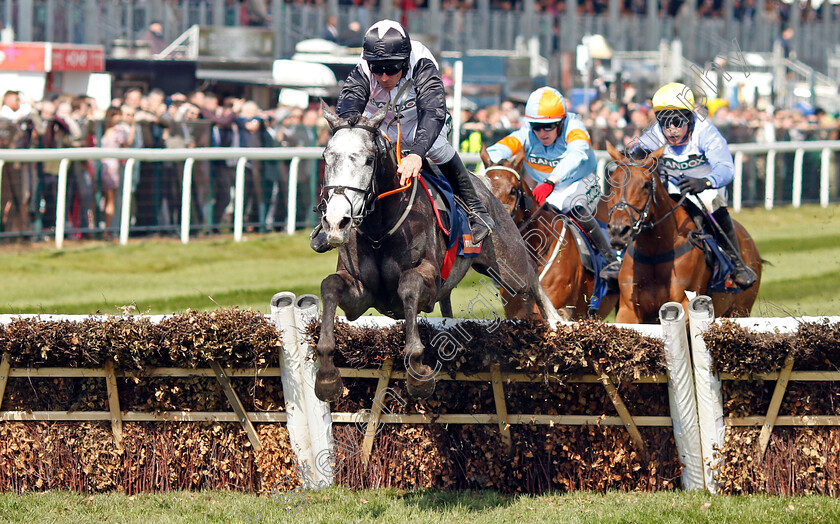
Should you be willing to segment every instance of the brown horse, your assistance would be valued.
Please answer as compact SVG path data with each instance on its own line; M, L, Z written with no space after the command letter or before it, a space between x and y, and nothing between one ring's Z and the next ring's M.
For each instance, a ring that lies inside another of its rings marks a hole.
M584 266L577 243L574 238L568 218L549 205L538 206L532 194L532 180L522 170L525 154L524 147L510 160L505 160L493 165L486 150L482 147L480 155L485 167L485 174L490 182L493 194L503 205L519 228L528 251L535 264L540 283L556 308L570 319L593 315L590 304L595 284L595 275ZM602 319L614 309L618 300L618 292L604 296L595 315ZM599 201L598 217L605 219L607 215L606 202Z
M685 209L671 198L658 173L657 167L663 148L640 161L629 160L608 143L607 148L615 163L615 169L608 178L609 230L611 242L616 249L630 248L624 257L619 276L620 300L616 322L635 323L657 323L659 309L666 301L681 302L686 308L689 300L685 291L706 295L712 272L706 263L703 249L698 246L696 225ZM715 293L712 298L715 312L722 316L747 316L759 291L762 264L755 242L742 226L735 222L743 261L755 271L759 278L753 286L739 293Z
M436 224L434 208L416 179L407 191L400 188L393 150L386 145L378 128L386 115L387 105L369 119L363 118L353 126L322 102L322 111L334 134L324 150L325 170L324 198L320 206L322 225L328 240L339 251L337 270L322 281L323 316L317 350L320 367L316 375L315 394L324 401L337 399L344 391L340 374L333 362L335 308L340 306L351 321L372 307L389 317L405 319L405 362L408 391L414 397L425 398L434 391L436 370L423 363L424 349L418 331L417 316L420 311L432 312L436 302L447 297L471 267L507 288L513 298L503 305L508 318L530 318L536 302L544 318L557 321L559 317L539 284L527 255L521 247L517 229L500 204L485 187L476 182L476 190L496 223L496 229L483 243L480 254L475 258L456 257L446 279L441 274L447 250L446 238Z

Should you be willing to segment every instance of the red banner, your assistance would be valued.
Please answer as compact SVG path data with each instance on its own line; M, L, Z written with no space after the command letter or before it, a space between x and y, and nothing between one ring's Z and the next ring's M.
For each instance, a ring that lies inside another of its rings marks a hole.
M86 46L63 44L52 44L52 71L100 72L105 70L105 58L104 47L100 46Z
M103 46L91 45L57 44L38 42L16 42L7 44L0 44L0 70L11 71L102 72L105 68L105 54Z
M44 43L17 43L0 44L0 70L9 71L45 71L45 63L46 49Z

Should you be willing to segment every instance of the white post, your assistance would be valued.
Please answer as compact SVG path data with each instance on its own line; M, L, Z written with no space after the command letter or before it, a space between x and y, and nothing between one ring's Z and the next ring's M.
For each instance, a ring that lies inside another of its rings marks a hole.
M245 171L247 160L245 157L240 157L236 165L235 184L234 207L234 242L242 241L244 216L244 197Z
M283 344L280 356L283 397L286 405L287 425L291 444L302 470L309 472L315 472L315 464L311 446L307 416L305 409L304 390L300 368L302 360L299 355L296 333L294 305L296 298L292 292L280 292L273 296L270 303L272 320L277 330L281 332ZM309 488L315 487L312 476L301 479L302 487Z
M665 358L668 377L668 391L673 430L679 458L684 467L682 473L682 482L684 490L704 489L703 469L696 400L686 331L685 312L681 304L676 302L667 302L660 308L659 315L663 333Z
M736 212L740 212L742 207L743 165L743 161L744 153L739 151L734 156L735 168L733 184L733 210Z
M827 208L829 204L829 188L830 174L831 150L825 147L821 152L820 188L820 204L822 208Z
M726 428L724 420L721 391L721 383L717 375L713 373L711 356L703 338L703 334L714 320L714 310L711 298L702 295L696 297L689 302L688 311L696 393L704 474L706 489L714 495L717 491L717 482L715 476L721 458L715 454L724 446Z
M795 209L801 207L802 183L802 171L804 155L804 150L800 148L795 151L793 175L792 200L792 205Z
M773 206L774 193L775 189L775 158L776 154L775 150L772 150L767 153L765 181L765 209L772 210Z
M131 210L131 191L133 183L133 173L136 160L132 158L126 161L123 180L124 180L122 199L120 230L119 241L121 245L127 245L129 233Z
M297 297L294 310L297 343L303 389L303 397L307 422L309 427L310 442L315 463L315 467L313 471L313 482L320 487L325 487L333 484L335 472L332 464L334 460L334 445L331 413L329 404L318 399L314 391L317 370L320 366L315 360L314 349L305 335L306 328L311 321L319 317L319 298L314 295L308 294Z
M59 162L56 210L55 237L56 249L62 249L65 234L66 212L67 182L67 173L70 160L65 158Z
M460 148L460 140L462 103L463 83L463 62L459 60L454 63L453 72L454 91L453 92L453 109L452 122L453 126L452 133L452 144L457 152Z
M183 175L181 213L181 240L183 244L189 243L191 212L191 199L192 171L194 163L194 158L187 158L185 161Z
M297 201L296 203L300 158L301 157L295 157L290 161L289 176L287 212L287 221L286 230L288 234L293 234L295 230L296 213Z
M606 167L609 161L605 158L598 159L596 170L599 186L599 187L604 194L606 194Z

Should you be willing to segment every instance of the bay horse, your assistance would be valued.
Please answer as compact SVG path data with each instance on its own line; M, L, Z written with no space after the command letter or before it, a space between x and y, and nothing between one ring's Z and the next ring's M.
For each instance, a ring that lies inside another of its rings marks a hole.
M618 293L610 293L603 297L596 312L590 311L590 301L593 295L596 276L583 265L579 248L571 230L568 217L549 205L538 206L532 194L532 186L536 184L522 169L525 157L525 149L520 149L512 159L493 164L484 146L480 154L493 194L502 204L520 230L527 249L535 266L539 281L555 308L571 320L592 315L602 319L615 309L618 299ZM607 214L606 203L599 199L596 217L605 222Z
M337 399L344 391L340 374L333 361L335 343L334 326L336 307L340 306L351 321L372 307L391 318L405 319L405 361L408 393L417 398L426 398L433 393L435 386L433 369L423 363L424 347L419 337L417 316L420 311L431 312L437 300L446 299L471 267L507 289L514 298L504 305L506 317L520 319L531 318L535 300L544 319L561 320L541 287L520 242L516 227L501 205L481 182L475 184L477 192L496 223L496 230L484 240L480 255L474 258L456 257L447 278L443 279L441 271L447 249L446 238L437 226L435 211L419 180L414 178L409 189L399 188L396 157L378 129L385 117L387 106L352 126L322 101L322 111L333 133L324 151L325 181L320 209L322 226L331 245L339 249L337 270L322 281L323 316L316 350L320 364L316 377L315 392L319 399L326 401Z
M664 148L660 149L639 161L628 159L608 142L607 149L614 161L615 169L608 178L609 229L610 241L615 249L629 248L624 257L619 275L620 299L616 322L631 323L657 323L660 306L669 301L681 303L687 308L689 299L685 291L707 294L712 271L706 263L703 249L699 247L697 226L686 210L671 198L658 172L658 160ZM762 263L756 244L740 223L735 223L743 261L757 273L758 279L754 285L738 293L716 293L712 296L714 311L721 316L745 316L749 314L759 291Z

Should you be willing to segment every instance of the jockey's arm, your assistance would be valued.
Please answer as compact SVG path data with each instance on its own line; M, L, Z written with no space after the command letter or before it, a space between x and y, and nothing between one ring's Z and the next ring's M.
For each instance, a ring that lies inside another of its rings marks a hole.
M552 182L554 182L556 187L562 187L579 180L591 173L592 171L587 164L591 147L587 135L587 139L579 138L573 140L567 144L567 148L560 161L553 170L548 178Z
M733 158L728 148L728 144L725 139L716 128L710 128L709 131L700 142L700 148L705 154L710 166L711 170L707 177L711 182L712 188L718 188L726 186L734 180L734 165Z
M416 104L418 116L418 120L413 143L409 152L423 158L437 139L446 121L447 114L445 92L439 71L432 61L422 57L415 63L412 75L416 94Z
M336 112L340 117L349 119L354 117L357 118L363 115L366 106L370 97L370 81L363 72L361 65L357 65L348 76L339 96L336 106Z
M526 147L528 132L528 126L524 126L503 138L491 146L487 148L487 152L490 158L491 162L495 163L512 158L522 147Z

